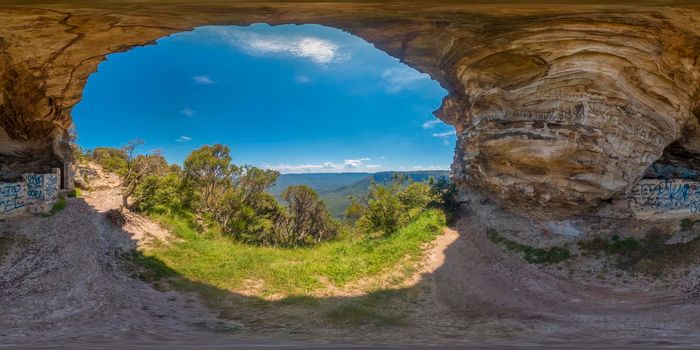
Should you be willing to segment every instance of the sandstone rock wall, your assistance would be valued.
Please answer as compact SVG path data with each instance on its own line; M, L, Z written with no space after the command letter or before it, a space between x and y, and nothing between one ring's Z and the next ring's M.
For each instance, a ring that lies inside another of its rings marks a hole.
M39 167L60 167L71 159L67 142L71 108L78 102L88 77L108 54L147 44L165 35L208 24L291 23L315 23L347 30L437 80L449 93L436 115L456 128L458 139L453 167L455 179L461 186L481 191L510 208L538 216L562 216L593 211L616 197L624 196L659 158L672 167L680 161L667 152L670 146L691 158L700 153L698 114L700 110L700 7L689 5L609 5L463 4L456 2L353 3L349 2L319 3L203 2L153 0L144 2L113 1L96 4L59 1L44 5L0 6L0 34L0 176L12 177Z

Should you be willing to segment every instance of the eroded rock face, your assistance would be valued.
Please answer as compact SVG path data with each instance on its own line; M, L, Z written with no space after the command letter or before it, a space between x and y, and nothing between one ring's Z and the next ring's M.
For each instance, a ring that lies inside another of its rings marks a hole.
M2 17L11 19L0 24L0 175L37 171L33 167L54 167L70 159L66 130L71 126L70 109L78 102L87 79L107 54L150 43L165 35L208 24L291 23L315 23L347 30L439 81L449 93L436 115L454 126L459 136L453 168L458 183L480 189L507 206L535 215L556 216L587 212L631 188L672 143L675 154L700 154L699 123L700 38L700 7L605 6L463 5L446 3L434 5L409 2L402 4L312 4L215 2L207 5L184 2L155 1L137 4L1 6ZM668 151L662 162L675 163Z

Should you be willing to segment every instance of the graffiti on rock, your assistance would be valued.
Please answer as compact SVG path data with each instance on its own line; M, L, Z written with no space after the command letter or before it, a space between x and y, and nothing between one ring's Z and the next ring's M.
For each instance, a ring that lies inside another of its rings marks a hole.
M26 174L27 190L27 194L28 198L33 199L38 199L42 200L45 199L44 184L44 174Z
M7 214L12 212L18 209L24 208L26 205L22 199L23 192L21 183L0 183L0 214Z
M46 180L45 189L45 199L55 199L58 189L58 176L54 174L47 174L45 180Z
M14 214L20 209L26 209L30 208L34 205L49 202L55 200L58 196L60 188L59 185L59 175L54 173L48 174L35 174L29 173L23 175L23 181L15 183L0 183L0 217L7 216Z
M631 190L628 194L628 202L631 209L639 211L658 211L662 212L671 211L687 211L691 213L696 213L700 212L700 182L676 179L674 180L642 180L635 186Z

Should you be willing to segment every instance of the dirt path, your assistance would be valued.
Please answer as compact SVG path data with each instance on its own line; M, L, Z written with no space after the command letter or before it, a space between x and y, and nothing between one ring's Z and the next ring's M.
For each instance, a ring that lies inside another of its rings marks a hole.
M15 218L0 224L0 236L13 238L0 240L5 255L0 257L0 344L34 342L38 339L54 342L73 342L80 339L156 343L179 341L184 343L243 344L240 339L257 344L268 342L290 344L285 328L261 334L248 332L242 322L219 319L217 313L202 307L197 298L173 292L157 292L152 286L132 277L123 265L122 254L153 239L172 239L167 232L151 221L134 214L128 214L125 228L117 228L106 219L105 212L119 207L118 179L102 174L96 189L81 198L70 199L67 208L53 217ZM409 322L399 328L371 328L371 337L365 327L339 329L323 324L317 329L304 330L313 341L415 343L460 343L537 344L561 341L590 341L600 344L627 344L638 341L654 341L696 344L700 338L700 305L686 302L674 289L654 293L583 284L553 275L504 250L486 238L486 228L494 224L493 215L469 215L440 236L429 250L419 274L407 282L407 289L419 291L420 297L397 301L396 307L410 313ZM335 295L330 297L354 298L358 295Z
M67 208L53 217L14 218L2 223L0 233L5 237L15 237L14 242L24 242L21 246L14 243L0 262L0 343L7 343L54 339L101 339L116 336L134 341L156 339L168 334L195 335L203 327L219 327L226 322L216 318L215 313L203 307L193 298L173 292L159 292L147 284L131 277L129 271L123 268L121 256L137 244L138 235L116 227L106 219L105 212L119 206L119 193L113 188L101 188L82 198L69 199ZM146 226L155 225L151 222L146 222Z

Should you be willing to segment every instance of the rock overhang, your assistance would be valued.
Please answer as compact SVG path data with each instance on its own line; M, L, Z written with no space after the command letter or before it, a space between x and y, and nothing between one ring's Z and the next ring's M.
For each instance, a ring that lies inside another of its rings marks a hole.
M400 3L306 3L180 2L149 1L136 4L116 1L100 5L58 1L51 5L2 6L0 11L11 20L0 25L0 70L0 172L9 175L62 166L71 160L67 131L71 124L70 110L79 100L88 77L108 54L151 43L160 37L208 24L244 25L259 22L274 24L314 23L346 30L437 80L449 93L436 115L456 128L458 136L453 169L456 183L482 191L508 207L531 214L556 217L595 211L599 206L628 193L658 160L677 165L676 158L665 156L670 145L693 155L700 153L697 112L699 103L700 26L693 20L700 17L700 7L687 5L659 6L597 5L477 4L404 2Z

